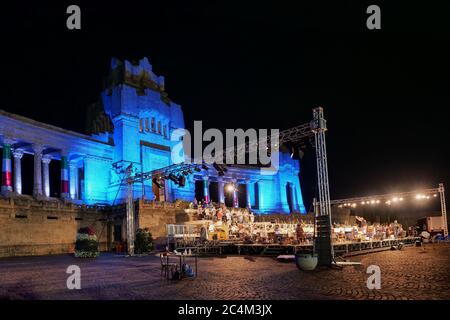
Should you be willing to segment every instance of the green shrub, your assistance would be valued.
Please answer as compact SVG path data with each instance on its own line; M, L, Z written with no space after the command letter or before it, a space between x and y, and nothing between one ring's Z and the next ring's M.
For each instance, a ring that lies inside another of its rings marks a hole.
M153 248L153 240L152 235L150 232L148 228L141 229L141 228L136 231L135 244L135 252L138 254L146 253L150 252Z

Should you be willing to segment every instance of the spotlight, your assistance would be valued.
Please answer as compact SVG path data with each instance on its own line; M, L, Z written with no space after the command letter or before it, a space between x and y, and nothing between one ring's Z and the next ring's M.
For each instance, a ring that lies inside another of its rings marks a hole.
M235 189L234 185L230 184L227 186L227 191L232 192L236 191L235 190Z
M153 178L152 181L160 190L163 186L163 182L162 180L157 178Z
M291 147L290 150L290 155L291 159L295 160L299 160L302 159L304 154L302 150L298 147Z
M178 180L176 176L172 173L170 173L168 177L168 178L174 182L174 183L178 183Z
M186 179L185 176L181 175L178 177L178 184L182 187L186 186L185 185L185 183Z
M216 163L213 163L213 167L215 168L218 173L219 176L223 176L225 171L223 167L220 165Z

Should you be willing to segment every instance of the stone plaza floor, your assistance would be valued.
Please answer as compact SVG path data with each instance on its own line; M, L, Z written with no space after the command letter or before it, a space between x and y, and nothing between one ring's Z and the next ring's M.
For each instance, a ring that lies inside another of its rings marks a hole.
M342 270L330 269L308 272L298 270L294 263L283 263L267 257L247 256L209 257L199 258L199 277L177 281L167 280L160 276L160 263L159 256L151 256L127 258L104 252L99 258L91 261L76 259L69 255L0 258L0 299L248 299L378 299L382 300L405 299L450 299L450 243L440 244L428 244L423 247L408 247L401 251L386 251L351 257L350 261L361 261L361 266L346 266ZM81 268L81 290L70 290L66 288L67 266L76 264ZM378 265L381 270L381 290L369 290L366 285L367 277L366 270L369 265Z

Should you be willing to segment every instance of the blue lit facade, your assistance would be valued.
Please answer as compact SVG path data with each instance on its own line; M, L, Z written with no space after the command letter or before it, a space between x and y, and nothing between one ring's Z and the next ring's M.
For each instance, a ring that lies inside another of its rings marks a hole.
M126 189L120 186L121 178L113 169L113 163L134 163L137 168L145 172L172 165L171 152L177 142L171 141L170 137L173 130L185 127L183 113L180 106L169 99L165 90L163 77L155 75L147 57L136 63L112 59L110 73L105 80L104 88L97 103L92 105L88 113L88 136L51 126L1 111L0 116L0 143L12 143L13 149L33 154L37 157L48 156L53 159L60 159L62 155L67 155L70 166L70 197L73 201L89 204L117 204L123 202L126 197ZM246 203L239 206L249 206L255 211L261 213L274 213L305 212L299 180L299 161L291 159L289 154L280 153L279 169L277 173L272 175L262 175L258 167L242 166L230 166L224 177L220 177L212 166L207 171L197 172L188 176L184 187L180 187L169 180L165 180L165 187L158 189L150 180L135 184L133 191L136 198L144 197L149 200L170 201L182 200L193 201L195 194L195 180L201 180L203 184L204 196L221 201L226 197L224 186L229 183L245 185ZM214 183L218 183L218 195L209 195L210 187ZM38 197L41 190L36 190ZM41 151L36 145L42 146Z

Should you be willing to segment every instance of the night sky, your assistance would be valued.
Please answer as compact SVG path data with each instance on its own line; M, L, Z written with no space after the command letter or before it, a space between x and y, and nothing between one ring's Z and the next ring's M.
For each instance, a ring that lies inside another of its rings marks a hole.
M448 142L449 130L447 110L450 105L450 49L449 2L425 6L407 1L395 1L396 5L375 1L304 1L300 4L295 1L165 1L121 2L112 6L111 2L73 1L50 5L45 1L15 4L14 8L2 3L1 16L1 109L68 129L84 132L86 107L97 100L112 56L135 61L147 55L156 74L165 76L168 96L183 107L187 129L193 126L193 120L204 120L204 128L277 128L284 129L310 121L312 107L323 106L328 124L327 140L331 195L332 199L437 186L439 182L450 183ZM302 184L306 203L310 201L315 185L315 167L313 150L309 148L302 162ZM82 29L77 31L66 29L66 7L77 3L82 9ZM382 12L382 30L366 29L366 9L369 4L379 4Z

